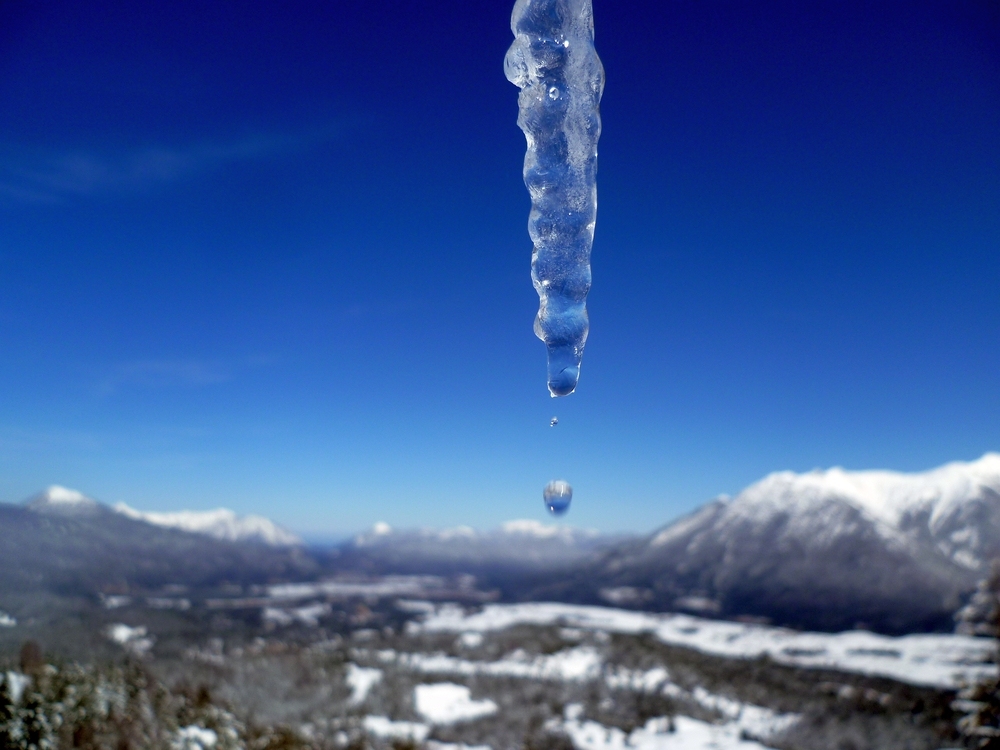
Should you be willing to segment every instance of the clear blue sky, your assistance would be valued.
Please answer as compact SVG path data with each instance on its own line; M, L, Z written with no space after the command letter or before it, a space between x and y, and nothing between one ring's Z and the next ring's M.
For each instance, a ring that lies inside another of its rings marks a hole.
M510 1L87 2L0 2L0 500L16 501L52 482L148 510L232 506L316 535L355 530L381 519L400 526L493 525L514 517L546 518L540 494L546 480L565 477L577 490L567 523L609 530L649 530L721 492L732 493L771 470L823 467L922 469L1000 448L1000 20L996 2L740 2L595 0L597 47L607 69L589 340L578 393L553 401L546 391L544 348L530 328L538 302L529 280L528 200L520 175L525 141L516 124L516 89L503 78Z

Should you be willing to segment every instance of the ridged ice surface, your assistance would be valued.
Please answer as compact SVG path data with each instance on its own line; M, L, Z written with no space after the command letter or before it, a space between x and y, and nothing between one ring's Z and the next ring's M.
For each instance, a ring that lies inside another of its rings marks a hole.
M604 71L594 47L592 0L516 0L511 24L515 39L505 58L506 77L520 88L518 124L527 138L523 177L532 201L528 227L533 244L532 279L541 300L534 331L546 344L548 355L548 387L553 397L567 395L576 389L589 325L585 301L591 285L590 257L596 220L597 145L601 129L599 105L604 85Z

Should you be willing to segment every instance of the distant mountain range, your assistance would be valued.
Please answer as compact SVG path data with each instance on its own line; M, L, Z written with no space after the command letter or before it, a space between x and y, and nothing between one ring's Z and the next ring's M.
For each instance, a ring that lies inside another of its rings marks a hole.
M0 591L40 584L97 591L179 582L206 586L219 581L272 582L300 580L341 573L470 575L506 600L557 600L663 610L683 610L728 618L743 617L808 629L839 630L860 626L891 633L953 628L953 613L966 603L1000 551L1000 454L988 454L971 463L956 462L925 473L830 470L773 473L731 498L719 498L647 536L616 537L533 521L513 521L489 532L463 527L441 530L396 530L383 523L328 551L308 550L295 536L262 517L238 517L230 511L146 513L121 505L110 508L66 487L51 487L20 506L0 505Z
M449 572L496 567L521 569L566 565L593 557L597 551L610 545L615 538L595 532L559 525L547 525L534 520L513 520L494 530L480 531L464 526L440 530L430 529L396 530L384 523L380 523L341 546L340 551L344 561L364 562L365 566L387 572L418 570L422 572Z
M118 503L110 509L127 517L157 526L177 529L229 541L252 541L274 546L302 545L302 539L264 517L256 515L240 516L228 509L222 508L204 511L146 512L136 510L124 503ZM84 514L94 512L102 505L78 491L54 485L26 500L26 506L36 511Z
M210 586L225 582L255 582L313 575L318 564L298 547L274 547L254 539L232 541L211 535L213 529L197 533L148 522L115 510L76 491L54 486L18 505L0 503L0 593L30 599L43 597L43 592L64 596L176 584Z

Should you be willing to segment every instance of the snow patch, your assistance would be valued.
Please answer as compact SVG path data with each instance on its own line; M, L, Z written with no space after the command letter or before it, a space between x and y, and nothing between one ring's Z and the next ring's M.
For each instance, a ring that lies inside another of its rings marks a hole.
M178 729L176 737L172 743L173 750L208 750L217 744L218 738L215 731L195 725L191 725Z
M645 725L627 734L619 728L605 726L593 721L582 721L574 716L574 712L567 710L567 717L564 721L551 724L550 728L565 732L578 750L766 750L766 746L752 740L742 739L740 726L733 724L714 725L684 716L652 718Z
M491 746L487 745L469 745L462 743L449 743L431 740L426 743L427 750L492 750Z
M150 651L155 641L155 637L147 635L147 628L143 626L132 627L122 623L116 623L109 626L105 631L108 638L130 652L137 655L145 655Z
M352 692L350 703L358 705L364 702L372 688L381 681L384 672L378 669L361 667L350 662L347 667L346 681Z
M376 736L397 739L409 739L419 742L423 742L431 730L427 724L403 721L393 721L384 716L375 716L369 715L364 718L363 725L366 731Z
M472 700L469 687L452 683L418 684L414 690L415 707L418 714L432 724L450 724L478 719L495 713L499 708L493 700Z
M32 681L30 677L19 672L13 671L8 671L0 676L0 678L6 686L8 694L12 703L19 704L25 689L30 685Z
M72 505L89 504L96 502L79 491L56 485L51 485L37 497L40 499L52 504Z
M419 653L399 654L397 658L400 666L427 673L466 675L483 674L495 676L508 676L531 679L567 681L578 681L596 678L599 674L603 663L600 654L592 647L579 647L560 651L549 655L532 656L519 649L502 659L493 662L467 660L440 654L425 654Z
M802 632L764 625L710 620L689 615L647 613L602 607L552 603L488 604L480 612L467 615L460 607L444 606L424 620L420 628L427 631L484 632L504 629L516 625L561 625L591 630L625 633L652 633L663 642L726 658L755 658L766 655L781 663L805 667L824 668L890 678L911 684L950 688L977 681L995 673L996 666L991 661L995 643L988 639L956 634L921 634L893 637L862 631L849 631L835 634ZM449 657L430 657L442 672ZM560 657L566 651L542 658L541 663ZM600 661L596 652L591 652L592 665ZM586 649L573 649L581 659ZM526 672L541 668L524 666Z

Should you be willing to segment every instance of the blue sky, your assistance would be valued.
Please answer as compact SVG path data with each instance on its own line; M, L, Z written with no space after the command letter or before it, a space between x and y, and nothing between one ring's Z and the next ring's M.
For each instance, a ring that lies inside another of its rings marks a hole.
M544 346L531 333L537 301L529 279L528 200L520 175L525 141L516 126L516 89L504 79L502 61L510 39L508 2L469 2L77 3L0 3L0 500L17 501L53 482L143 509L226 507L263 514L313 536L348 532L371 524L492 526L511 518L546 518L540 491L547 480L565 477L576 489L567 523L609 530L646 530L774 470L824 467L922 469L1000 449L1000 23L995 2L863 3L595 2L597 46L607 72L588 344L578 393L553 401L546 390Z

